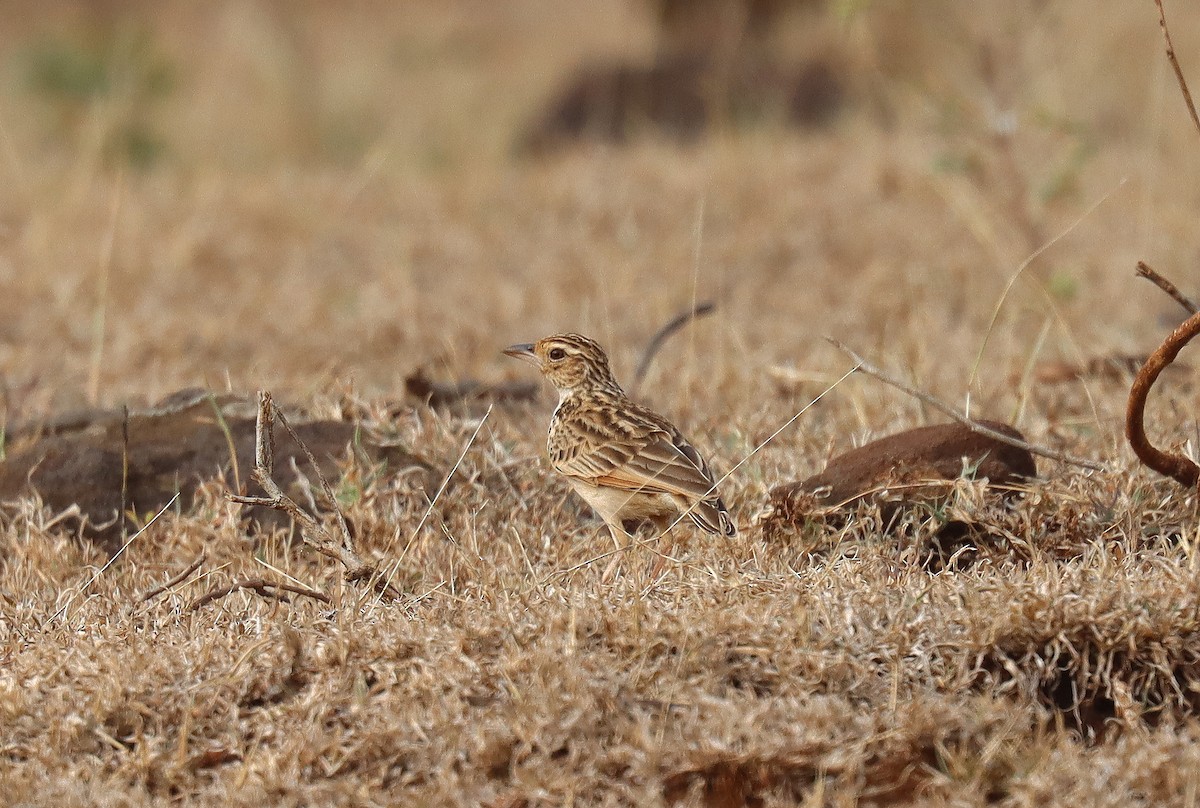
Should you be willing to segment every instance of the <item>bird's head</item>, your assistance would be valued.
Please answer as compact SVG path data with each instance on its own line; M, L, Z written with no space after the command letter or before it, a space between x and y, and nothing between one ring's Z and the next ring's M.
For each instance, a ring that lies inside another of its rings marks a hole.
M595 341L578 334L568 333L545 337L534 343L513 345L504 350L504 354L528 361L537 366L545 377L552 382L563 397L578 391L605 390L620 392L620 388L611 371L608 358L604 351Z

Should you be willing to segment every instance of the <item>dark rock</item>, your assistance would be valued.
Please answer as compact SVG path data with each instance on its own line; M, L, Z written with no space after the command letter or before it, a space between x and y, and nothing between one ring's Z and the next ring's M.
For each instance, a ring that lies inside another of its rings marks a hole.
M787 68L758 58L743 58L731 64L720 62L704 52L664 56L649 66L619 64L597 65L582 69L536 117L518 144L518 152L540 154L579 140L621 144L641 135L651 135L689 144L723 125L748 126L766 120L793 126L820 126L829 122L842 107L845 97L844 83L831 64L818 60Z
M0 464L0 501L9 501L36 490L51 511L62 512L77 504L80 516L62 521L67 530L78 531L114 550L120 544L123 494L126 510L142 515L163 508L178 491L182 510L191 508L200 483L220 478L232 491L236 477L248 494L263 494L251 479L254 457L256 403L233 396L214 397L202 392L183 391L148 411L99 410L48 419L45 423L17 430L9 441L7 460ZM327 480L339 477L339 464L356 440L356 423L323 420L292 424L299 437L308 446ZM275 478L285 489L294 478L292 459L303 470L308 466L304 453L284 429L276 427ZM429 468L423 460L405 451L362 440L359 444L372 462L387 462L390 471L413 466ZM276 524L283 518L277 511L255 507L250 514L255 521Z

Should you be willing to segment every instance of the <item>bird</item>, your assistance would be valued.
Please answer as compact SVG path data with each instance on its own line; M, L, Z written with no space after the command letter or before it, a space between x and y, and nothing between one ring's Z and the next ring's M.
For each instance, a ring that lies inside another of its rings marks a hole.
M614 377L606 353L596 341L577 333L563 333L508 347L502 353L534 364L557 389L560 397L549 425L547 447L550 463L605 522L618 549L632 537L624 528L625 521L650 521L663 531L684 513L698 526L709 533L733 538L737 528L716 489L714 475L703 457L672 423L659 414L631 400Z

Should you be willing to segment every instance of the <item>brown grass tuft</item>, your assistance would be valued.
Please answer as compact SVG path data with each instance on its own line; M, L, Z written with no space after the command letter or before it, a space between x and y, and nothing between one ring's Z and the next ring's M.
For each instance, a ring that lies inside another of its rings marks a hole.
M50 4L17 0L0 6L0 393L10 462L19 455L17 427L87 406L136 415L175 390L274 391L292 412L339 425L337 462L325 468L356 552L402 594L385 604L281 523L251 530L215 469L186 504L163 513L99 576L111 553L74 534L82 512L34 493L13 497L0 514L0 805L367 805L614 806L1189 805L1200 788L1196 494L1139 467L1121 436L1127 381L1104 374L1039 385L1034 367L1136 354L1158 340L1175 305L1127 272L1135 262L1186 267L1200 254L1195 133L1179 102L1152 6L1096 2L828 4L818 44L845 71L846 105L835 124L799 132L755 126L678 147L648 139L518 161L510 149L528 119L581 57L643 64L655 48L651 11L639 2L400 3ZM1011 503L991 502L968 480L888 534L868 505L839 525L767 539L754 529L717 543L682 526L661 543L628 551L605 581L600 526L540 458L553 395L543 387L508 400L430 405L406 394L405 379L476 380L488 391L535 381L497 354L503 346L569 327L596 337L629 383L646 342L673 315L709 298L719 307L668 342L647 370L638 395L676 421L723 473L745 459L721 490L743 529L775 485L815 474L837 451L941 419L924 403L853 374L770 441L763 442L851 367L821 336L841 338L957 411L1011 422L1034 444L1101 463L1098 471L1047 460ZM1194 385L1183 370L1157 394L1148 429L1183 443L1194 433ZM318 480L275 458L294 499L340 536ZM1177 13L1170 32L1185 69L1200 40L1196 19ZM972 523L949 559L931 564L928 542L950 523ZM330 599L261 597L245 581L304 587ZM156 511L134 502L129 536ZM778 48L817 35L779 29ZM224 465L230 452L219 425L209 424ZM381 449L369 463L356 448L366 435ZM151 481L174 494L171 468Z

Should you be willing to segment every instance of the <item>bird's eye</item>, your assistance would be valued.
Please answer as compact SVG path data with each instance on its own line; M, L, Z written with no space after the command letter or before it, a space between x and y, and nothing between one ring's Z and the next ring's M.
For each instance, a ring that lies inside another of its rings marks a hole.
M559 348L553 348L548 355L551 361L560 361L564 359L566 355L565 349Z

